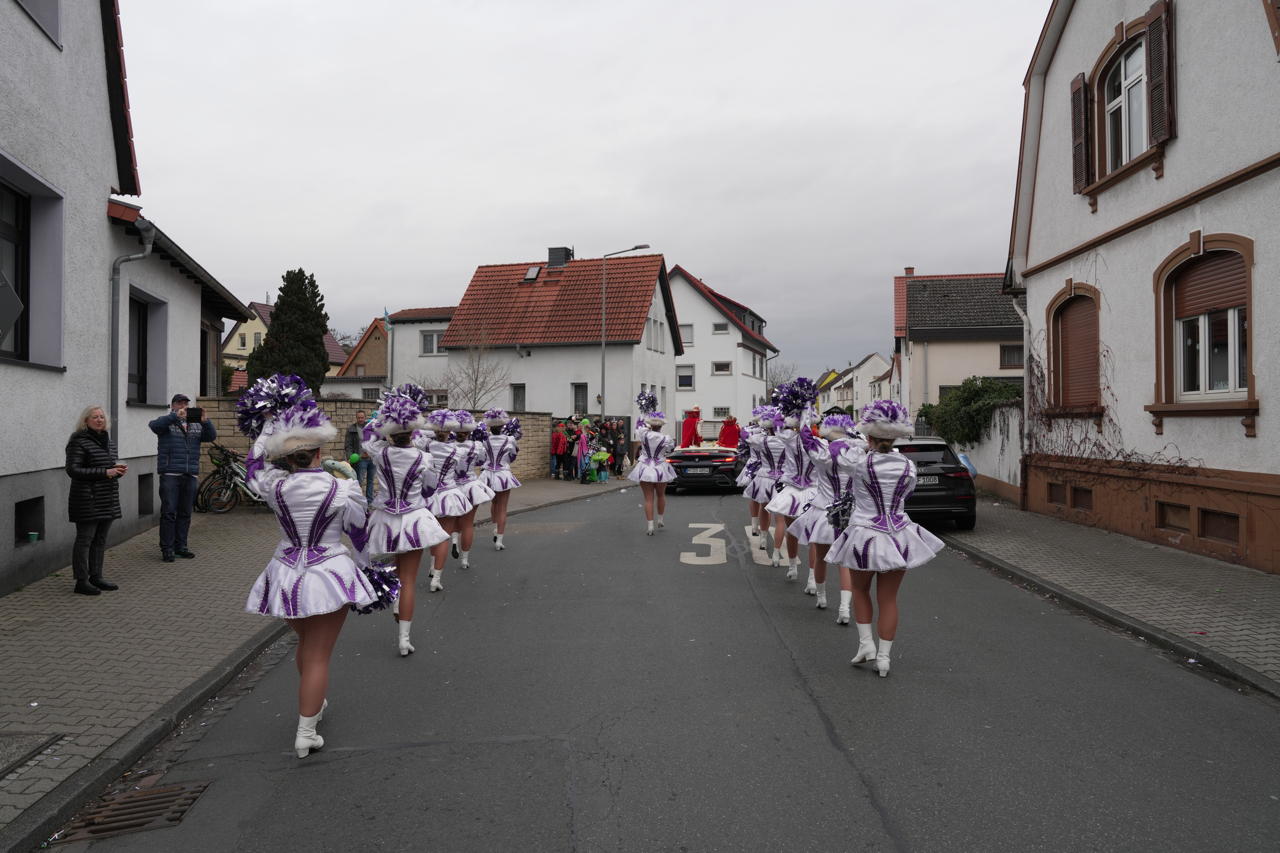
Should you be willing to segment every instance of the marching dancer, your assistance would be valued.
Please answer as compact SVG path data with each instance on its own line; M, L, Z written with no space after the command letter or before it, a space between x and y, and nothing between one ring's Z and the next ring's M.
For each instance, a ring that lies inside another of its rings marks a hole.
M742 496L748 500L752 536L760 536L762 505L749 495L747 488L764 461L749 439L760 431L754 409L753 415L746 426L740 430L737 448L739 456L746 455L748 460L735 480L735 485L743 489ZM760 544L761 549L766 547L763 539Z
M828 509L848 494L852 484L852 469L865 454L865 442L852 437L856 425L850 416L841 414L825 417L820 426L820 438L814 438L809 430L803 428L799 434L803 449L813 465L816 491L807 508L788 528L799 544L807 547L811 579L816 588L816 608L826 609L826 556L838 533L829 520ZM853 588L848 568L841 567L841 599L836 624L848 624L850 620L850 605Z
M854 468L852 514L847 528L837 537L827 556L827 561L852 569L854 616L860 643L852 664L874 660L874 667L881 677L889 675L891 649L899 622L897 593L907 570L927 563L945 545L935 536L912 521L902 507L916 485L916 466L907 456L892 452L895 439L912 435L913 430L907 410L895 401L878 400L863 408L858 428L867 438L868 453ZM879 643L878 649L872 637L873 608L869 590L875 580Z
M436 435L427 445L439 479L435 491L428 500L428 506L452 539L451 553L460 560L460 569L470 569L469 556L474 537L474 520L477 506L494 498L494 491L474 476L473 470L480 464L487 445L471 438L477 428L474 418L468 410L436 409L427 416L428 423ZM430 589L434 592L443 589L441 578L446 553L442 550L436 557Z
M405 657L415 650L410 637L416 594L416 580L424 549L443 555L448 535L428 508L427 501L434 478L430 457L413 444L414 432L424 426L419 395L414 387L402 386L384 395L377 416L365 429L364 451L373 462L378 483L378 494L368 521L369 550L373 553L394 559L401 590L396 612L398 652Z
M653 536L655 529L655 504L656 508L656 528L664 528L665 498L667 484L676 478L675 469L666 458L676 445L674 439L659 432L665 422L665 413L656 410L657 396L649 392L640 392L636 401L643 415L636 429L638 444L636 461L627 478L640 484L644 498L644 510L647 523L646 535Z
M283 618L298 636L296 663L299 675L298 703L300 712L293 746L299 759L322 747L325 741L315 730L326 708L330 658L349 609L375 606L379 595L340 540L344 530L360 551L365 530L365 499L350 467L350 479L339 479L323 471L319 450L338 434L299 377L278 375L258 380L243 396L237 406L239 426L254 442L246 461L246 485L275 512L282 534L271 560L256 580L246 602L246 611Z
M784 432L778 437L785 446L781 467L783 472L777 490L764 508L775 518L774 544L776 565L777 556L785 540L788 562L787 580L797 580L799 563L797 539L788 529L812 499L816 491L813 478L813 464L801 443L801 433L811 433L808 420L812 405L817 396L816 386L808 379L802 377L777 387L773 396L784 417ZM815 596L817 590L814 572L810 571L804 592Z
M518 441L522 434L518 418L511 418L505 410L497 408L485 411L484 421L490 432L485 442L481 481L494 492L490 511L495 530L493 541L495 550L504 550L505 546L503 541L506 524L508 503L513 489L522 485L512 472L510 466L518 454Z
M753 434L748 443L761 460L761 465L744 492L744 497L760 506L760 527L768 532L770 528L767 506L773 497L785 470L788 442L777 434L783 423L783 415L775 405L760 406L753 411L758 420L759 432ZM773 537L774 548L771 562L775 567L781 565L780 558L782 538L775 530ZM798 569L793 567L788 570L788 580L794 580L798 575Z

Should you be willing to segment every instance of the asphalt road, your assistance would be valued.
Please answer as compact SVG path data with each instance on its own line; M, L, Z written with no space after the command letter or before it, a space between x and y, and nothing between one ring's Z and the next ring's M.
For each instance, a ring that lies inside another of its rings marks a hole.
M909 576L902 592L903 618L888 679L849 665L857 634L834 624L837 583L830 579L831 610L821 611L776 569L756 564L744 530L745 502L733 494L670 497L666 529L646 538L636 489L521 515L511 521L504 553L478 543L471 571L447 570L445 593L420 596L412 657L398 658L390 616L351 617L338 646L323 751L301 761L292 756L296 675L290 658L275 667L168 772L163 782L213 781L180 825L87 844L95 851L441 850L445 851L1274 850L1280 845L1280 704L1215 681L1142 643L1062 608L948 552Z

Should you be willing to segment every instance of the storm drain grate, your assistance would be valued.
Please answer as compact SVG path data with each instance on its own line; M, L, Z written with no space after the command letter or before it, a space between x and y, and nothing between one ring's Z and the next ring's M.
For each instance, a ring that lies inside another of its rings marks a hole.
M138 790L104 798L98 803L85 810L55 839L55 843L90 840L173 826L178 824L210 783L198 782L188 784Z

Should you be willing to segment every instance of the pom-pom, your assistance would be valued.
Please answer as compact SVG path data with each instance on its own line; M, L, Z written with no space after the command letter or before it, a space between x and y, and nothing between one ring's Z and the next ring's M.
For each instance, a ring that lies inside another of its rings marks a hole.
M490 432L486 424L482 423L478 423L470 434L469 438L473 441L487 441L490 436Z
M636 398L636 403L639 410L642 414L649 415L657 411L658 401L656 395L650 391L641 391Z
M816 401L818 394L817 386L810 380L803 376L791 382L785 383L775 388L771 396L771 402L781 410L786 416L797 417L808 407Z
M418 405L419 411L424 414L428 412L431 408L432 404L430 397L423 387L414 383L404 383L394 389L393 394L411 399L414 403Z
M368 614L391 607L398 596L400 591L400 583L397 575L387 567L391 564L376 562L370 568L360 568L366 579L375 592L375 599L372 603L358 608L353 603L349 608L359 614Z
M518 440L521 439L523 434L519 418L514 416L504 424L501 430L501 434L512 437Z
M864 434L878 439L903 438L910 437L915 431L908 412L901 404L891 400L877 400L863 407L857 427Z
M268 422L277 417L285 410L294 407L318 407L311 391L302 379L295 375L276 374L270 377L262 377L242 393L236 405L237 425L240 431L252 440L256 440Z

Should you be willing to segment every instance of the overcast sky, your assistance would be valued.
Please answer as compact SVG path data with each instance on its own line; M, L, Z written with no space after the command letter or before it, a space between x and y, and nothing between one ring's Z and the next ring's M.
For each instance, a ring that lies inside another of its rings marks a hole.
M317 277L334 327L352 332L386 309L455 304L479 264L545 260L548 246L571 245L584 258L642 243L760 313L783 358L810 373L892 348L891 278L909 264L922 273L1003 271L1006 258L1022 107L1022 79L1050 0L892 0L772 0L423 2L400 0L225 0L214 3L120 0L130 96L145 213L244 302L274 295L284 270L301 266Z

